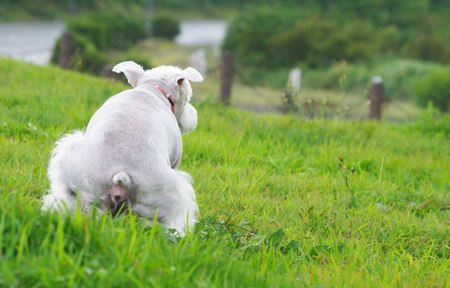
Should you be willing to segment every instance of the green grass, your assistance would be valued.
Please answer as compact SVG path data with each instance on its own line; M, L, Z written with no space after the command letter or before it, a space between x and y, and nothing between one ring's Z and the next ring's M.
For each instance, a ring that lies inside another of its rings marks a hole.
M200 221L194 234L182 239L174 238L159 227L147 228L143 220L130 215L115 219L104 216L91 218L79 214L70 218L40 213L40 201L49 184L46 178L46 166L54 142L64 133L85 127L93 113L111 95L128 88L124 85L49 67L44 68L0 58L0 286L5 287L449 287L450 259L450 169L450 117L428 109L412 122L404 123L345 121L340 117L309 120L293 115L257 115L222 106L208 99L194 102L199 114L199 127L184 137L184 154L180 169L192 174L200 208ZM198 84L193 84L194 94Z

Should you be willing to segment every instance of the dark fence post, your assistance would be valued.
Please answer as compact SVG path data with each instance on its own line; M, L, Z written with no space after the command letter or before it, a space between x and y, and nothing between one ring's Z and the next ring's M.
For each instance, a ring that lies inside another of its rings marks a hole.
M282 111L284 113L296 113L298 110L297 105L295 102L294 97L295 93L289 90L284 90L282 93L282 98L283 102Z
M69 11L71 14L75 14L76 10L76 0L69 0Z
M60 68L67 69L71 69L73 64L75 49L74 37L72 33L68 32L65 32L62 37L61 40L59 55L58 63Z
M369 119L374 119L378 120L381 119L381 110L385 95L384 86L382 78L380 76L376 76L372 78L372 85L370 93L370 102Z
M145 28L148 34L148 36L152 37L153 35L153 23L154 5L154 0L148 0L146 11L147 18L146 19L146 26Z
M233 58L233 53L228 51L226 51L222 53L222 54L220 70L221 70L220 78L221 80L220 99L224 104L229 104L231 96L231 91L233 79L234 66L233 62L234 56Z

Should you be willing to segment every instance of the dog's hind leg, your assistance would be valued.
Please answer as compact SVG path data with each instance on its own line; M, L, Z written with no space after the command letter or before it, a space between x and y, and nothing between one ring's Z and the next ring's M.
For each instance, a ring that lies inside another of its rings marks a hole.
M141 199L140 203L133 203L131 208L132 212L144 218L148 218L147 225L151 227L155 220L167 228L177 230L180 236L184 236L186 232L192 232L197 221L198 208L195 195L194 190L191 184L192 180L189 174L181 171L170 169L168 178L164 178L165 176L157 177L164 180L165 184L160 183L163 188L146 199Z
M177 170L174 170L175 174L176 183L176 187L178 194L178 203L173 203L174 207L172 215L168 215L164 220L164 225L168 228L172 228L177 230L180 234L180 236L184 236L185 232L193 232L195 225L197 221L198 207L194 190L192 186L192 178L188 173Z
M49 194L44 196L42 210L47 211L47 210L54 211L65 212L74 213L76 209L77 203L76 195L75 191L72 191L64 178L64 164L73 146L80 141L84 139L84 132L78 131L71 134L66 135L57 142L57 145L53 151L52 154L48 169L48 175L51 185Z

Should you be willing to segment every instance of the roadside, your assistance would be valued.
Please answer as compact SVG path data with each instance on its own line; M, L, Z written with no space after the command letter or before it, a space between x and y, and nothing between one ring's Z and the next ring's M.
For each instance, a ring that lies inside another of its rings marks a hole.
M63 32L65 28L65 24L62 22L16 22L12 23L0 23L0 57L9 58L39 65L48 65L51 57L54 46L57 40Z
M200 83L192 83L194 93L193 97L194 101L217 100L220 89L220 57L215 46L203 47L195 47L177 44L169 41L158 39L150 39L139 42L134 49L135 52L147 57L154 66L171 64L182 67L193 66L190 59L193 54L202 49L207 61L207 67L204 81ZM369 110L367 92L362 90L360 94L345 93L345 91L325 90L302 88L296 96L296 102L299 107L299 117L311 118L316 117L337 117L341 119L366 119ZM255 86L240 82L239 77L235 77L232 89L231 105L236 108L248 110L259 113L280 113L283 101L282 95L283 91L279 89L275 89L264 86ZM395 121L407 121L414 117L419 112L419 108L413 103L405 101L395 101L385 105L383 112L383 118ZM235 67L237 75L240 67ZM286 83L289 78L286 74Z
M174 65L182 67L195 66L192 62L192 55L199 52L204 55L206 61L205 82L193 84L194 90L194 100L217 99L220 87L219 72L220 60L220 46L226 31L226 22L221 20L189 20L181 22L181 33L174 42L158 39L148 39L140 42L133 50L149 59L153 66L166 65ZM40 65L48 65L52 52L54 44L64 30L64 22L40 22L32 23L23 22L19 23L0 23L0 56L28 62ZM365 118L368 110L367 96L362 91L360 95L348 94L336 91L326 90L312 90L303 88L295 99L300 111L300 115L308 118L315 117L333 117L357 119ZM240 82L235 78L232 93L231 105L243 109L266 113L279 113L283 102L282 95L283 91L260 86L251 86ZM396 102L387 104L384 111L384 117L397 121L404 121L410 119L419 112L418 108L410 102ZM120 60L120 55L112 52L110 56L114 63Z

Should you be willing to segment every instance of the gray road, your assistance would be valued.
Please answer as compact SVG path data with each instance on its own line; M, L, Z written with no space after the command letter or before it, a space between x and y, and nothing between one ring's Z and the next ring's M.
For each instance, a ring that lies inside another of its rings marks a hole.
M19 22L17 23L0 23L0 56L24 61L40 65L48 65L55 42L64 30L65 24L62 22Z
M227 22L222 20L186 20L181 22L181 33L176 37L175 41L179 44L189 46L202 46L219 45L223 40L226 34L226 30Z
M63 32L65 27L63 22L20 22L16 23L0 23L0 56L24 61L40 65L48 65L56 41ZM181 34L174 40L179 44L189 46L202 46L219 45L222 41L226 32L226 22L221 20L187 20L181 22Z

